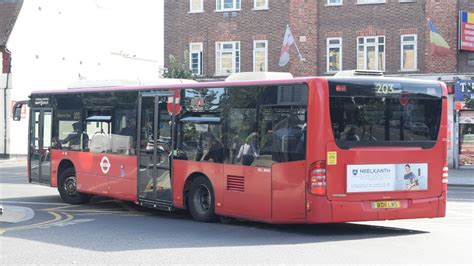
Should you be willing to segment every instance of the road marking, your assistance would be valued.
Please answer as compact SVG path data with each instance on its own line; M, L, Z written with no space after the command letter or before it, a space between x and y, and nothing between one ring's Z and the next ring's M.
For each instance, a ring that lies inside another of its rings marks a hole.
M7 204L5 203L14 204L24 204L41 205L54 205L63 206L65 205L70 206L69 204L65 203L50 203L36 202L32 202L14 201L1 201L0 199L0 203L2 203Z
M54 218L51 220L38 223L29 225L19 226L0 229L0 235L1 235L5 232L12 231L25 230L40 227L45 225L54 223L60 221L61 221L62 217L61 214L55 212L49 211L47 212L52 215L53 215ZM66 220L69 218L70 218L69 216Z
M453 199L447 199L452 202L463 201L470 202L474 202L474 199L466 199L460 198L457 198Z
M27 173L15 173L5 172L0 173L3 175L19 175L27 177L24 175Z
M54 227L61 227L71 225L73 225L86 222L94 221L96 219L77 219L75 220L71 220L67 222L65 221L61 221L54 223L42 226L39 227L43 229Z
M94 202L87 205L100 205L112 202L119 205L124 209L104 209L100 210L88 209L78 209L74 210L68 208L77 207L76 205L71 205L64 203L46 203L38 202L16 201L0 201L0 203L26 204L41 205L52 205L57 206L42 210L53 216L53 219L33 224L4 228L0 228L0 235L6 232L10 231L27 230L37 228L43 228L41 229L50 228L56 226L63 227L61 226L73 225L85 222L93 221L95 219L80 219L74 220L74 216L69 212L75 213L78 215L88 215L124 214L131 216L146 216L146 214L141 213L134 209L130 206L120 201L108 200L106 201Z

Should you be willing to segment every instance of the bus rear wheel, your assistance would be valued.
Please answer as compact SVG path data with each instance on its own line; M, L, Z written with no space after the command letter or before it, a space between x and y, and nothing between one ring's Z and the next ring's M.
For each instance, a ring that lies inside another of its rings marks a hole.
M213 222L217 221L217 217L215 214L215 199L213 190L212 185L208 179L203 176L199 176L193 183L189 195L188 201L188 205L190 212L192 216L196 221L203 222Z
M91 197L90 195L78 192L77 189L77 179L75 174L75 170L73 168L69 168L62 172L59 178L58 190L63 201L70 204L76 205L85 203L89 201Z

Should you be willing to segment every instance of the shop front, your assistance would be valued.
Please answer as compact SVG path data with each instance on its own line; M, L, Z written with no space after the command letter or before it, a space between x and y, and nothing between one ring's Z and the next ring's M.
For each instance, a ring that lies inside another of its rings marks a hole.
M474 111L469 111L463 110L465 111L459 111L459 167L469 166L474 168Z
M455 96L456 122L455 126L456 130L457 140L455 144L457 148L457 158L455 158L455 166L461 168L474 168L474 97L473 80L461 80L456 82L455 89Z

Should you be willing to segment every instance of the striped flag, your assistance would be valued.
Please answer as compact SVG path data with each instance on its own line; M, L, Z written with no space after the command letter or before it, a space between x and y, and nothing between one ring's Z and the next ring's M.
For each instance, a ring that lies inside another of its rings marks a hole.
M450 47L444 38L440 35L438 30L431 20L428 20L428 27L430 31L430 40L432 55L442 56L446 56L450 51Z

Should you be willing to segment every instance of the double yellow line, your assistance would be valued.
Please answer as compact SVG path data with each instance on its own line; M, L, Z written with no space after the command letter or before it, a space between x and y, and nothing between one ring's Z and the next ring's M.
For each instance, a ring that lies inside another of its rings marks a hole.
M42 228L57 225L55 224L66 223L73 220L74 216L62 210L76 206L74 205L65 205L67 206L62 206L51 208L43 209L53 217L53 219L46 221L38 223L21 226L17 226L6 228L0 228L0 235L6 232L11 231L25 230L37 228ZM67 211L76 212L103 213L122 213L127 212L133 215L144 215L125 203L118 201L118 205L126 210L121 210L69 210ZM103 201L99 203L104 203Z
M21 226L12 227L6 228L0 228L0 235L1 235L6 232L11 231L26 230L35 228L39 228L43 227L50 226L60 223L68 222L74 219L73 215L64 212L60 212L56 209L63 208L65 207L55 207L57 208L53 208L45 209L46 212L53 216L53 219L51 220L46 221L38 223Z

